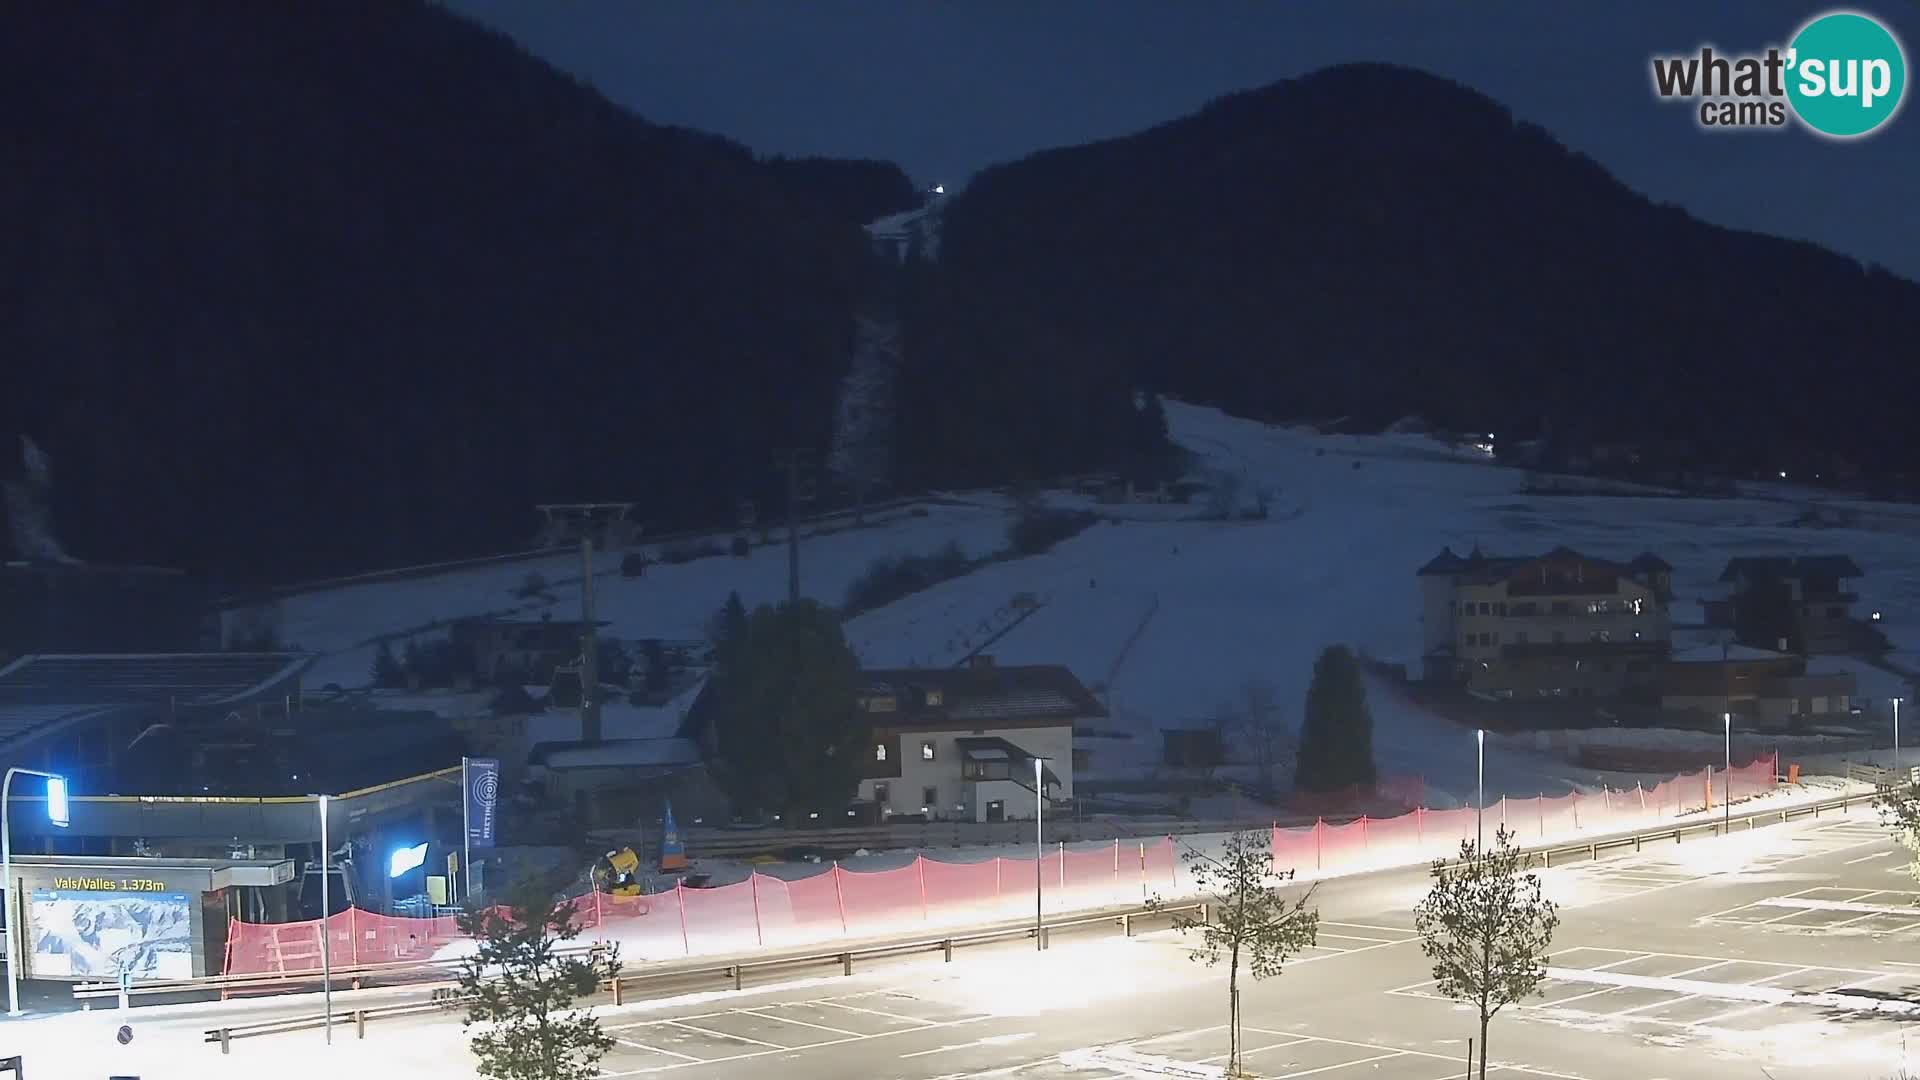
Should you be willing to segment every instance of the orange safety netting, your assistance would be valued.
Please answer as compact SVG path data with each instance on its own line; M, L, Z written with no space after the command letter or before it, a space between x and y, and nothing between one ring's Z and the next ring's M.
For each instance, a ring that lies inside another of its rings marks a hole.
M988 921L1030 914L1037 887L1048 910L1133 902L1180 892L1189 882L1171 838L1054 847L1035 860L1001 857L966 863L918 859L897 869L861 872L834 865L826 872L788 881L755 872L745 881L714 888L673 890L636 898L589 894L570 901L585 942L616 942L629 963L699 953L732 952L890 933L908 926ZM1484 809L1487 841L1502 823L1524 844L1536 844L1664 820L1764 794L1777 786L1777 759L1773 755L1727 771L1706 768L1653 786L1524 799L1502 798ZM320 971L323 940L337 969L426 960L462 937L452 917L412 918L385 916L352 909L327 919L324 938L319 920L276 924L230 923L225 968L226 973L308 975ZM1482 820L1468 807L1439 811L1417 809L1392 817L1271 830L1274 867L1316 876L1454 854Z

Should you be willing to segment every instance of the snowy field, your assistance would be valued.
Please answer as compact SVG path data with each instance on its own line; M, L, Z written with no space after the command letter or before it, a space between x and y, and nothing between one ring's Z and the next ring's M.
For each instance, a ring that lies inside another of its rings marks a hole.
M1677 645L1713 640L1689 628L1728 558L1740 555L1841 553L1863 566L1861 610L1883 610L1897 660L1920 655L1920 509L1835 498L1777 483L1739 499L1525 495L1523 474L1417 435L1329 436L1232 418L1215 410L1167 402L1172 435L1208 468L1230 470L1273 493L1272 516L1256 523L1178 520L1172 507L1106 520L1042 556L998 562L849 621L848 638L869 666L948 665L1010 625L1016 594L1031 593L1043 606L988 648L1002 664L1063 663L1112 701L1116 727L1139 732L1209 714L1249 679L1271 683L1294 720L1319 649L1340 641L1377 658L1418 666L1421 632L1414 570L1445 546L1498 554L1539 553L1557 545L1622 560L1649 549L1675 565ZM286 600L283 639L324 654L307 685L366 683L374 638L465 615L513 610L569 617L578 611L578 559L560 558L404 582L358 586ZM617 554L602 557L596 607L618 637L695 638L731 588L750 605L781 599L786 586L786 551L776 543L741 559L721 557L649 567L643 579L620 578ZM832 605L878 556L927 554L952 541L974 556L1003 548L1010 504L984 493L934 501L922 517L900 512L874 526L806 539L801 556L803 592ZM1436 806L1470 792L1475 765L1472 736L1382 692L1375 692L1376 748L1382 773L1424 775ZM1615 780L1568 765L1561 755L1489 745L1488 791L1528 795ZM1860 664L1846 665L1863 679L1862 695L1884 699L1900 689L1900 679ZM521 601L513 592L532 570L550 581L549 600ZM1844 527L1802 526L1817 501Z

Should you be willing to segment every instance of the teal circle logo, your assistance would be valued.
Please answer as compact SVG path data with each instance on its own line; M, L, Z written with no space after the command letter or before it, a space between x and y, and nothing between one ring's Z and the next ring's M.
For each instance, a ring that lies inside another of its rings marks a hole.
M1835 138L1852 138L1870 133L1890 120L1900 108L1906 86L1906 64L1901 46L1890 30L1871 17L1851 12L1835 12L1816 18L1804 26L1790 43L1787 95L1795 114L1814 131Z

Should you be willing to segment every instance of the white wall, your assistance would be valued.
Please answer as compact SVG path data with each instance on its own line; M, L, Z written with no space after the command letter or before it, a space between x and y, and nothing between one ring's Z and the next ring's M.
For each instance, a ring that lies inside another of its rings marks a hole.
M1065 723L1044 728L982 729L910 729L898 736L899 777L862 780L859 791L860 799L873 802L878 784L888 786L887 810L897 814L919 814L924 806L930 817L949 820L985 820L985 803L992 799L1005 799L1007 818L1032 818L1034 796L1009 782L972 783L962 779L962 757L956 739L986 736L999 737L1030 753L1050 759L1046 765L1062 783L1051 792L1056 799L1072 795L1072 726ZM937 803L924 802L924 788L936 787ZM933 745L933 761L924 760L922 745ZM1022 777L1030 787L1031 777Z

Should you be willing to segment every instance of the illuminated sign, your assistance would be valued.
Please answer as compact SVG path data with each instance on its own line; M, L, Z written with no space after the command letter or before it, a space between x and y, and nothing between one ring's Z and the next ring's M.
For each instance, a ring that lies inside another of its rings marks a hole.
M169 887L165 882L149 879L131 879L80 877L54 877L52 886L56 891L158 892L166 892Z
M49 818L52 824L58 827L67 827L70 823L70 811L66 778L59 776L48 776L47 781L47 809Z
M428 846L426 842L411 847L399 849L393 852L390 858L389 876L393 879L421 866L425 862Z

